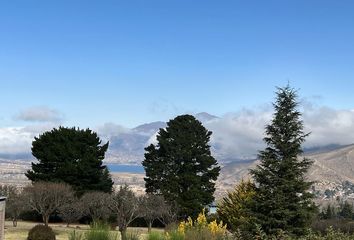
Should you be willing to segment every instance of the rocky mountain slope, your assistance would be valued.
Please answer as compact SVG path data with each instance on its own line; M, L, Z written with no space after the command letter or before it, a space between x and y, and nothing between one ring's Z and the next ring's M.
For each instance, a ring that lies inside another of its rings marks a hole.
M349 145L328 149L330 150L321 150L317 152L305 153L303 157L309 158L313 161L313 165L308 173L308 179L314 182L313 190L319 198L324 198L347 197L354 198L354 194L351 197L354 181L354 145ZM218 182L218 189L221 195L222 194L232 187L243 178L250 178L249 170L255 167L260 162L256 160L250 160L248 161L235 161L223 166ZM330 196L327 194L330 192Z

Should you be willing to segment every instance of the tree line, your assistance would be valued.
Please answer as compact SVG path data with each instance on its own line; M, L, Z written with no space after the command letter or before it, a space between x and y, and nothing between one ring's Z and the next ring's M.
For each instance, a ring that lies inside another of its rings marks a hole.
M323 208L319 215L320 219L341 219L354 220L354 209L353 204L348 201L342 201L338 203L335 203L337 204L331 203L327 204L327 206Z
M151 144L145 148L145 157L142 164L146 172L145 183L147 197L143 200L137 197L126 187L113 191L113 182L107 168L102 162L110 142L103 144L95 132L88 129L69 128L61 127L42 134L32 142L32 154L38 160L26 174L33 184L22 191L28 200L39 198L33 201L32 209L41 213L46 224L49 211L43 209L35 204L48 189L40 184L48 184L42 182L54 182L55 186L70 190L52 192L55 202L60 202L56 197L62 199L63 206L51 208L59 211L72 213L76 205L65 204L76 198L73 202L88 200L85 204L86 209L92 207L91 218L108 216L103 209L116 213L118 226L123 235L126 228L138 212L150 212L150 217L145 217L151 223L160 213L155 212L156 205L148 210L137 206L146 206L149 198L161 197L161 205L166 204L167 212L174 212L177 219L195 218L200 211L214 201L215 184L220 172L220 167L211 152L209 143L212 132L208 130L192 115L181 115L169 121L165 129L160 129L157 135L157 144ZM281 230L293 235L303 235L311 223L317 208L313 202L313 194L309 191L312 183L306 180L306 173L313 162L309 159L301 157L303 144L308 134L304 132L297 92L288 85L277 89L275 101L273 105L274 113L270 122L265 128L264 142L266 146L258 155L260 163L255 169L250 170L252 181L243 181L218 204L218 214L228 225L230 230L242 232L246 235L255 231L255 227L261 227L266 234L274 234ZM96 206L94 201L102 202L109 199L101 210L102 205ZM33 194L40 189L44 191L37 195ZM97 194L88 197L88 194Z
M94 222L98 222L102 221L107 222L110 217L110 221L121 233L121 239L126 239L126 232L127 228L135 219L140 218L144 219L150 232L153 222L157 220L166 225L177 220L174 207L168 205L162 196L147 194L143 196L136 196L132 190L127 186L122 186L111 193L107 193L96 191L90 191L78 197L73 189L70 185L64 183L44 182L37 182L25 187L21 192L13 186L0 186L0 193L8 196L6 211L7 217L11 218L13 222L13 226L17 226L17 220L21 213L28 211L34 211L40 214L45 225L48 226L50 216L56 214L69 226L70 224L78 221L84 217L88 217Z

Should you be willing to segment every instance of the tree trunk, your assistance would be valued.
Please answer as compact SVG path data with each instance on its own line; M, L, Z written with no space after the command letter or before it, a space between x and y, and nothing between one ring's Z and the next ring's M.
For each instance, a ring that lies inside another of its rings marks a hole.
M13 227L17 227L17 218L13 218Z
M43 215L42 219L43 217L43 221L46 227L47 225L48 227L49 221L49 216L45 215Z
M126 228L118 230L121 232L121 240L127 240L127 233L126 235L127 229Z
M148 221L148 233L151 233L152 225L152 221Z

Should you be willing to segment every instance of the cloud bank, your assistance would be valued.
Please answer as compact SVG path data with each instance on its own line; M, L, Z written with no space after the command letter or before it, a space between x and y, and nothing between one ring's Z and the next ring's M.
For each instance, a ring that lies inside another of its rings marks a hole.
M34 125L23 127L10 127L0 128L0 156L5 155L11 156L12 155L18 155L29 156L31 152L31 145L34 138L40 134L53 128L55 126L51 124L44 124L40 125Z
M255 158L259 150L261 150L266 146L263 142L265 127L271 120L273 113L272 108L267 109L249 110L245 109L235 113L227 114L221 118L205 123L206 127L213 131L212 140L213 152L219 157L223 159L246 159ZM354 111L350 110L337 110L326 107L321 107L315 108L311 106L307 106L303 110L304 133L311 133L302 147L307 148L311 148L325 146L333 144L345 145L354 143Z
M270 106L251 110L244 109L237 112L225 114L224 116L203 122L206 127L213 132L211 140L212 150L218 160L227 161L255 158L259 150L264 149L264 144L262 140L264 136L264 129L266 125L272 118L273 110ZM311 132L304 145L305 148L318 147L334 144L346 145L354 143L354 111L350 110L338 110L326 107L314 107L309 104L304 104L302 109L305 132ZM156 135L159 124L151 124L148 132L152 129L156 129L155 133L151 132L151 136L147 136L144 128L129 129L114 123L107 123L92 129L95 129L104 140L110 140L110 150L123 158L119 161L124 162L125 155L128 158L137 158L132 151L137 151L141 161L143 149L150 143L155 143ZM55 123L40 122L35 125L30 125L26 127L10 127L0 128L0 156L7 154L30 154L31 143L35 136L56 126ZM22 114L23 119L51 120L58 119L51 112L49 116L45 114Z

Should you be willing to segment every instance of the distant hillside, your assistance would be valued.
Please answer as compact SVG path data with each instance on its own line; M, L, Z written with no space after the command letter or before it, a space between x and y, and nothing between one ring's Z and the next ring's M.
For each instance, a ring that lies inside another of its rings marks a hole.
M313 153L312 152L304 154L303 156L313 160L313 165L309 171L308 178L310 181L314 181L314 187L313 191L320 197L325 198L325 194L326 190L335 192L332 197L348 195L347 197L350 197L346 190L352 190L343 188L348 182L354 185L354 145L349 145L347 146L339 146L328 149L317 149L317 151ZM232 162L227 164L222 168L218 183L218 187L221 194L232 187L243 178L250 178L249 170L255 167L260 161L255 160Z
M317 151L304 154L304 157L312 159L314 163L308 174L308 179L315 182L312 190L316 195L318 200L329 200L334 199L339 196L345 198L354 198L354 145L334 148L334 149ZM216 197L220 198L229 190L233 188L242 178L250 178L249 170L255 167L260 162L256 160L227 159L226 163L221 163L221 173L217 182ZM29 162L16 160L0 159L0 182L10 184L18 185L22 186L29 183L24 174L30 167ZM133 174L134 179L126 178L120 179L121 173L113 173L116 184L120 184L125 181L140 191L143 191L143 174ZM128 145L123 144L120 146L129 150ZM135 150L132 147L130 151Z
M310 169L309 175L310 179L317 182L334 182L339 183L345 181L349 181L354 183L354 145L350 145L348 146L342 147L332 150L325 152L304 155L314 161L313 167Z

